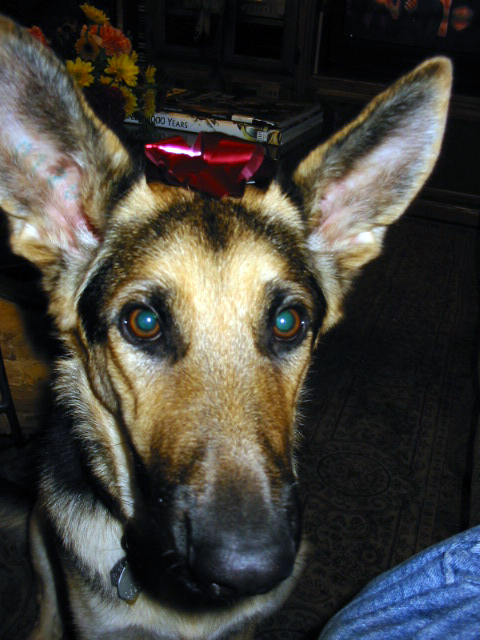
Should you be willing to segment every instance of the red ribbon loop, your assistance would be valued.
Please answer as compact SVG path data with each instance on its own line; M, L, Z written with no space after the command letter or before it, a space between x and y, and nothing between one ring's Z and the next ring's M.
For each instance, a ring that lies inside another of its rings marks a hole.
M171 184L186 186L217 197L228 195L239 197L243 194L245 183L257 173L265 160L265 149L259 145L219 134L209 134L199 133L192 147L180 136L173 137L145 145L145 153L148 159L161 170L164 178Z

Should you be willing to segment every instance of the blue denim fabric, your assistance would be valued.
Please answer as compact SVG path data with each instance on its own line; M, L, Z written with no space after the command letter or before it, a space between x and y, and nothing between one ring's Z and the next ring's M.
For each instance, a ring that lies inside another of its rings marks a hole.
M398 566L374 579L343 609L331 619L321 634L319 640L480 640L480 525L427 549Z

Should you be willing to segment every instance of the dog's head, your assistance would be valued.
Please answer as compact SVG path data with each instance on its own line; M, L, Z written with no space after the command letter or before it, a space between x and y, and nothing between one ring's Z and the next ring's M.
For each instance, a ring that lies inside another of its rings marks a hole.
M316 338L340 319L343 299L360 267L379 254L386 228L400 216L430 173L441 144L451 83L451 63L441 58L427 61L375 100L353 123L315 150L297 167L288 185L275 181L264 191L249 186L242 198L214 199L189 190L148 182L116 136L98 121L54 55L5 19L0 25L0 204L9 216L12 249L38 266L67 355L59 364L57 395L75 416L75 430L86 466L100 497L124 525L127 554L137 578L150 590L161 594L166 574L175 574L185 603L185 591L211 601L269 592L292 573L300 541L300 519L294 462L297 405Z

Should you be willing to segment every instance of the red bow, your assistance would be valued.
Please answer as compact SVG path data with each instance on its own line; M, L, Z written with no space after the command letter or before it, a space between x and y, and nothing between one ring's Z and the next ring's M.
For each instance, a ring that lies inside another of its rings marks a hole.
M148 159L161 169L165 179L172 184L187 186L217 197L228 195L238 197L243 194L245 183L257 173L265 158L265 150L262 146L214 133L210 134L199 133L192 147L180 136L173 137L145 145L145 153Z

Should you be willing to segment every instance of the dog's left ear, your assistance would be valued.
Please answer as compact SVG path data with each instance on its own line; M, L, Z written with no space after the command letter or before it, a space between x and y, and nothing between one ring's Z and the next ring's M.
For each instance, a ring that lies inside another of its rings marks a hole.
M309 228L308 245L330 308L327 324L333 324L340 314L339 305L354 276L362 266L380 253L386 228L402 214L430 174L438 155L444 131L451 88L452 70L449 59L439 57L428 60L404 77L370 103L355 121L309 155L299 166L294 175L294 183L300 191L304 213ZM334 277L322 278L322 273L333 271Z
M53 277L55 270L85 265L100 243L113 205L141 175L131 157L115 135L96 118L73 79L53 53L25 30L0 15L0 205L9 216L12 250L28 259Z

